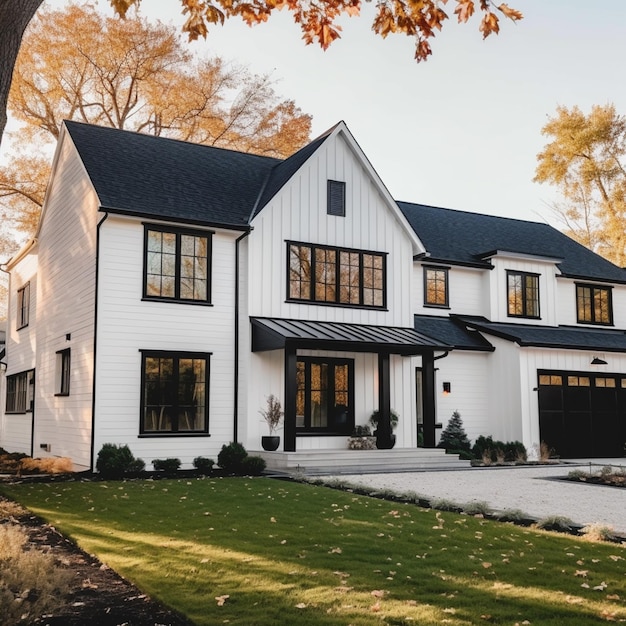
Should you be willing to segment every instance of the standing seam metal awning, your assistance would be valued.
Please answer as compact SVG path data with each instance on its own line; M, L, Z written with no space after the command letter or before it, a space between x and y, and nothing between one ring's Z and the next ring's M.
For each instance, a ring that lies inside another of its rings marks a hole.
M320 321L251 317L252 331L252 352L283 349L290 343L299 348L319 349L377 353L381 352L404 355L415 355L434 350L451 350L451 346L439 343L427 336L419 333L412 328L368 325Z

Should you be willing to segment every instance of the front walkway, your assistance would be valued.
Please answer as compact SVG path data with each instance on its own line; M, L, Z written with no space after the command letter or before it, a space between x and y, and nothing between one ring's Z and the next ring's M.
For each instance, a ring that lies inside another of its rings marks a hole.
M399 473L340 475L340 480L378 489L387 489L399 492L414 492L427 499L447 499L460 505L474 501L484 501L494 510L519 509L532 518L539 519L555 515L566 516L579 525L596 523L612 527L616 533L626 536L626 489L555 480L550 479L566 476L573 469L588 469L590 460L577 460L557 465L475 468L447 471L434 471ZM594 459L594 472L609 464L626 468L626 459ZM327 476L329 480L337 477Z

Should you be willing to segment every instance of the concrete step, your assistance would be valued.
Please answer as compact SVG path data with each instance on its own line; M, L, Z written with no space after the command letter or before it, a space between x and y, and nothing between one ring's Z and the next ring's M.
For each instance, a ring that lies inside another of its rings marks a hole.
M326 450L305 450L293 452L248 451L253 455L260 456L267 462L267 470L286 473L321 474L374 473L422 471L445 469L460 469L470 467L470 462L459 459L458 455L448 455L442 449L412 448L396 448L389 450L350 450L346 449Z

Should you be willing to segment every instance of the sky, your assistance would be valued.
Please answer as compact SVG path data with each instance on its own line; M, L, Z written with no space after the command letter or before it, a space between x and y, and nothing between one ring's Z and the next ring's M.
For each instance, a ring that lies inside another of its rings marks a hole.
M548 141L540 131L559 106L578 106L586 113L595 104L613 103L620 114L626 114L626 83L619 68L626 57L626 0L508 0L508 4L524 13L524 19L516 24L502 18L500 34L484 40L478 29L480 18L476 14L467 25L456 25L453 14L454 2L450 0L446 10L452 17L432 42L433 54L426 63L415 63L413 39L395 34L384 40L371 32L374 6L367 2L360 17L342 19L342 36L324 52L316 45L305 45L291 15L284 11L252 29L234 18L210 29L207 39L189 44L192 50L201 55L215 55L246 66L256 74L271 74L278 95L291 99L313 118L313 138L343 119L394 199L515 218L559 224L549 206L558 199L557 189L533 182L537 156ZM180 26L184 21L179 0L142 0L141 14ZM109 11L108 0L98 0L98 9ZM46 0L54 7L65 5L64 0Z

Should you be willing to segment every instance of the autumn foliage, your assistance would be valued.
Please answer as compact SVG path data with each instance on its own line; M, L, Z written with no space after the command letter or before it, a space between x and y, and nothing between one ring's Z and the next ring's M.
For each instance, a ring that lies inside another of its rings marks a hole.
M300 25L306 44L317 42L324 50L340 35L341 27L337 23L337 19L344 14L351 17L360 15L362 0L324 0L317 2L306 0L216 0L212 2L197 0L180 0L187 19L182 29L188 33L190 39L206 37L210 24L223 24L226 18L238 16L250 25L266 21L275 10L285 9L291 12L296 23ZM379 0L376 4L376 15L371 29L384 38L391 33L399 33L415 38L416 44L415 55L416 61L425 61L432 52L429 42L449 17L443 7L448 4L448 0ZM479 29L484 38L499 31L500 15L517 22L523 14L504 3L497 5L491 0L455 0L454 12L459 23L466 23L477 10L483 14ZM140 4L141 0L111 0L111 4L121 16L125 16L131 6Z

